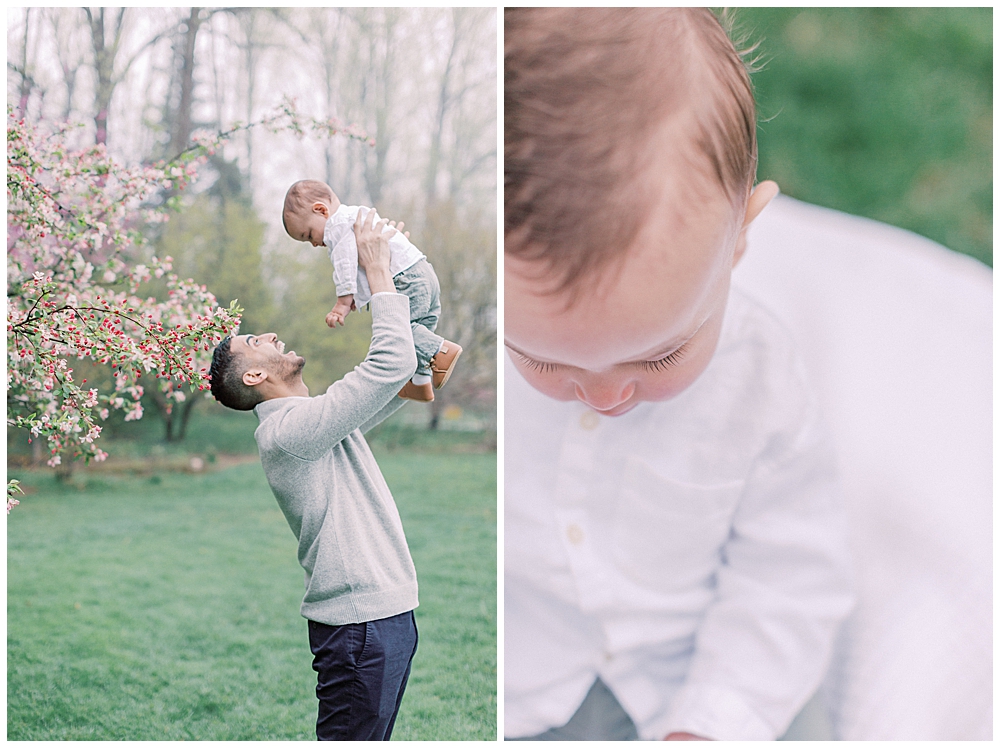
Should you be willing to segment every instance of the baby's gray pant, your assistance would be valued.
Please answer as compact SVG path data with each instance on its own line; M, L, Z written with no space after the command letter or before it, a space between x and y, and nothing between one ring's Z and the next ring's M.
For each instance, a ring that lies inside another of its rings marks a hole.
M411 329L418 362L417 374L431 375L429 362L439 350L444 339L434 333L441 310L439 281L430 263L425 259L421 259L411 267L394 276L393 281L396 291L409 297Z
M637 730L632 720L606 685L598 677L583 702L569 722L561 727L553 728L541 734L518 740L573 741L595 740L612 741L638 740Z
M635 724L606 685L598 677L580 707L565 725L550 729L541 734L513 740L571 741L598 740L613 741L639 740ZM829 741L834 739L833 731L821 699L817 693L803 708L784 735L777 740L783 741Z

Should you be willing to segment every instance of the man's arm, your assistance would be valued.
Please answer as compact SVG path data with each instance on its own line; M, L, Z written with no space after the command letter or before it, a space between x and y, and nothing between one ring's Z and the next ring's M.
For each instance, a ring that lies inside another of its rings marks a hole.
M407 402L397 396L386 405L370 419L359 427L362 433L366 433L386 419L394 413Z
M372 292L372 342L366 359L351 372L330 386L324 395L299 402L282 414L275 436L277 445L290 454L305 459L316 459L349 434L375 418L397 395L400 388L413 375L417 365L409 319L409 299L395 292L389 269L388 236L381 233L386 221L375 224L373 210L371 220L362 223L360 213L354 228L358 243L358 261L367 271Z
M396 233L395 222L390 222L385 219L379 219L373 207L364 217L360 209L354 225L354 233L356 237L358 262L365 270L372 296L381 292L396 293L390 270L390 258L389 239ZM389 231L383 232L387 223L390 227Z

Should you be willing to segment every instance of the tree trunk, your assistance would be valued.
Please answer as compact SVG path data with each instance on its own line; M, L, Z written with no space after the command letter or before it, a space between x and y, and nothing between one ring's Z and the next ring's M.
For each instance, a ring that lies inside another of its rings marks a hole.
M79 69L75 67L71 68L67 63L63 62L61 64L64 80L67 90L67 97L66 104L63 115L63 120L68 122L72 113L72 101L75 88L76 75Z
M26 112L29 99L33 84L33 80L28 71L28 50L31 8L26 8L25 13L25 28L23 48L22 63L20 72L21 76L21 82L18 108L19 114L22 118Z
M186 22L186 29L182 41L180 97L169 147L169 155L173 157L180 153L187 145L192 128L192 115L194 80L195 52L196 37L202 21L199 12L200 8L191 8L189 17Z
M176 441L183 441L186 435L187 428L191 414L198 399L192 394L185 402L181 410L179 427ZM176 407L173 414L177 413Z
M428 166L425 183L426 210L431 210L437 198L437 181L445 119L450 105L449 89L453 63L460 38L459 26L460 20L459 9L452 9L453 30L452 43L442 76L440 85L436 118L430 144Z
M55 471L56 478L59 483L66 484L70 482L72 478L75 466L75 460L67 459L56 466Z
M171 409L168 413L164 407L160 412L164 420L165 430L165 441L171 444L174 440L174 417L175 409Z
M105 22L105 13L108 8L98 8L96 17L89 8L84 8L90 27L95 69L97 77L95 96L95 105L96 109L95 120L96 131L95 142L99 144L107 144L107 122L111 101L116 83L114 76L114 63L120 41L123 22L126 9L120 7L114 25L113 43L108 43Z
M369 53L369 60L373 74L373 90L375 130L374 164L366 157L364 174L367 189L373 205L377 208L383 197L388 150L392 140L392 129L390 123L390 107L394 97L394 81L393 76L395 41L395 28L399 18L397 9L387 8L382 10L382 27L380 32L375 22L370 26ZM362 101L363 105L367 88L362 88Z
M438 430L442 408L442 401L436 398L435 400L431 402L431 417L428 424L428 430L433 431Z

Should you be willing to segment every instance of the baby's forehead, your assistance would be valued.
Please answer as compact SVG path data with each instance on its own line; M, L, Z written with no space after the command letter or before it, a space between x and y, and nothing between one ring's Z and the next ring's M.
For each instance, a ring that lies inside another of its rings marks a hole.
M755 174L756 154L754 103L745 66L720 24L708 9L586 9L518 9L505 13L505 252L546 261L569 288L605 265L610 272L637 239L649 217L662 209L657 198L665 180L683 185L673 217L681 228L706 220L698 192L726 195L731 206L743 204ZM676 228L664 225L661 230L674 234Z
M612 297L624 293L640 293L635 289L652 282L647 291L651 296L675 293L680 288L706 283L706 277L714 274L731 259L742 216L739 206L734 206L717 186L682 169L673 173L666 165L656 170L659 184L648 203L633 206L635 226L628 239L606 245L596 243L570 244L552 243L525 250L505 240L505 262L526 278L534 278L536 292L562 298L567 307L583 304L597 296L608 295ZM562 271L563 266L576 264L583 269L568 279Z

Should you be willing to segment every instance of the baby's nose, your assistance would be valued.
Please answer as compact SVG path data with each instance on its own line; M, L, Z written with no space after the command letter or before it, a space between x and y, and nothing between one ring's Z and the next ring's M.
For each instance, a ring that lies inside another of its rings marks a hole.
M575 383L575 393L577 398L595 410L602 411L610 410L627 401L632 397L635 391L635 383L631 381L625 382L611 380L613 381L601 381L579 382Z

